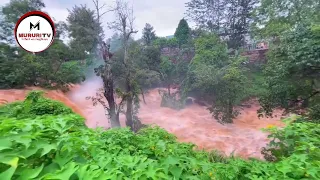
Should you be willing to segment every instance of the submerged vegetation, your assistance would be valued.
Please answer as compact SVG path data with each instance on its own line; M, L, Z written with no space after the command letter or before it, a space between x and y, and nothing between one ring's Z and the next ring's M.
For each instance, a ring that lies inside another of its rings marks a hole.
M134 133L128 128L107 130L97 129L89 129L85 126L83 118L71 112L69 108L55 101L43 98L38 92L31 92L25 101L0 107L0 143L0 176L2 180L13 179L148 179L218 179L226 180L243 179L320 179L319 166L320 154L318 150L319 144L319 124L294 122L297 118L287 119L289 125L282 130L271 126L267 131L271 132L270 138L274 139L265 150L268 162L255 159L246 160L236 157L226 157L216 151L209 152L196 151L193 144L178 143L175 136L158 127L149 127L141 129L138 133ZM30 114L34 109L38 109L42 113ZM15 109L26 109L17 113ZM64 113L56 114L57 110Z

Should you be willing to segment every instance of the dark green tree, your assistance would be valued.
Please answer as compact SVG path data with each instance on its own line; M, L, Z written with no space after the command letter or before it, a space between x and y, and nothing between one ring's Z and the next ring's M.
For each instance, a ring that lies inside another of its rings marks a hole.
M142 32L142 39L144 44L148 46L150 46L155 39L156 39L156 35L154 29L151 25L147 23L144 28Z
M300 112L301 109L308 109L313 119L320 119L319 109L320 99L319 83L320 67L320 25L314 25L310 26L306 25L300 25L294 30L289 30L280 36L280 43L272 48L268 56L268 62L265 69L266 83L268 92L260 99L263 108L262 109L268 116L272 115L272 111L277 108L283 108L288 112Z
M223 0L190 0L190 2L186 3L187 11L186 13L188 17L192 19L196 24L199 28L209 30L210 32L214 32L219 33L222 28L224 27L225 19L225 6L226 2Z
M68 26L68 30L71 38L70 45L73 55L74 59L86 59L86 52L91 53L95 53L99 43L100 34L102 33L102 28L100 24L95 16L95 12L84 5L74 6L72 10L69 10L69 14L67 18Z
M257 36L268 37L270 38L279 36L283 32L291 28L296 27L297 24L304 22L306 23L317 22L319 23L320 19L319 9L320 9L320 0L303 0L305 1L297 0L261 0L260 5L256 7L254 12L255 16L254 27Z
M174 36L177 40L179 44L179 47L181 47L181 45L186 44L188 41L190 37L190 29L188 24L186 20L185 19L181 19L179 23L177 28L176 29Z
M221 41L219 37L215 35L204 35L204 36L196 40L195 46L196 52L194 59L192 61L188 74L188 90L194 92L199 97L203 97L213 105L209 109L217 120L222 123L232 123L232 120L238 115L238 111L235 108L240 102L245 93L246 76L244 75L245 69L240 64L245 60L238 56L229 57L227 50L227 45Z
M225 26L225 31L220 35L228 37L228 48L237 49L245 45L245 35L251 34L250 33L250 26L252 23L253 17L252 15L254 7L256 6L258 1L256 0L226 0L226 18L225 16L226 21Z
M196 22L198 28L208 30L217 34L224 37L226 39L228 39L228 47L230 48L237 49L245 43L244 38L245 35L249 34L249 32L253 17L253 9L257 6L258 0L192 0L187 3L187 14L190 18Z

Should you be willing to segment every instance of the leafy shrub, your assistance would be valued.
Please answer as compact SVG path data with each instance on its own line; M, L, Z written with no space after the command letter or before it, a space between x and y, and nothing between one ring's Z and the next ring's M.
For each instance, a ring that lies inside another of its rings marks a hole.
M272 140L269 145L269 146L265 148L265 154L271 154L273 158L271 159L279 161L294 155L308 155L308 158L315 159L320 159L320 152L315 150L320 147L320 130L319 132L320 125L314 123L308 122L302 123L302 118L293 116L293 117L286 119L288 126L283 129L278 129L274 127L266 130L271 133L269 136ZM297 118L299 122L294 122Z
M33 117L37 115L51 115L68 114L72 113L72 110L64 105L64 104L58 101L53 100L45 98L42 96L43 92L41 91L31 91L23 102L17 102L0 107L0 113L10 117Z
M147 127L135 134L127 128L106 130L98 129L94 130L86 128L81 117L72 113L64 113L60 115L52 115L50 111L45 115L30 117L9 117L4 113L11 113L7 111L0 114L0 179L91 179L199 179L207 180L212 179L231 180L235 179L244 180L252 180L301 179L320 179L319 164L319 130L319 125L311 123L290 123L286 128L278 130L274 128L270 128L271 136L279 138L281 142L274 141L270 143L270 147L286 147L281 149L284 153L279 156L273 152L275 156L279 157L278 161L273 163L253 159L245 160L234 157L230 158L224 156L220 153L214 151L210 153L193 150L194 144L178 143L175 136L158 127ZM27 100L31 101L39 106L43 105L39 91L28 96ZM25 106L24 101L5 106ZM274 142L279 145L274 146Z

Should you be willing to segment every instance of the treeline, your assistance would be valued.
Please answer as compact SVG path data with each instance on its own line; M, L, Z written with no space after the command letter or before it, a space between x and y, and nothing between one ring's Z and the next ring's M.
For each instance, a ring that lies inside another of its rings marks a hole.
M95 28L87 29L81 28L81 24L85 24L93 21L93 11L91 11L84 6L73 8L68 17L67 22L55 22L56 33L54 41L50 48L43 52L34 54L27 53L16 45L14 38L13 31L15 24L22 15L30 11L37 10L43 11L45 4L40 0L13 0L1 7L0 33L0 76L2 77L0 81L0 88L21 88L34 85L49 88L57 88L67 90L68 84L82 82L85 78L85 73L88 65L92 63L93 52L95 54L97 38L95 32L99 33L100 30ZM70 42L67 44L62 40L70 33ZM75 21L75 16L81 16L81 21ZM87 34L87 36L81 36L81 34ZM99 27L98 24L92 27Z

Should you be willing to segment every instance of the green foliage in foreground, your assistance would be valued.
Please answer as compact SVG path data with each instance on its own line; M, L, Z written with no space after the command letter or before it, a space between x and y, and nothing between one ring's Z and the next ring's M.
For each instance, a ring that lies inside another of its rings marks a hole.
M41 97L44 92L40 91L31 91L23 102L18 101L11 104L9 104L5 106L0 109L0 115L5 117L26 118L30 118L35 117L41 115L55 115L68 114L73 113L71 109L67 107L62 103L61 102L48 99Z
M216 152L210 153L195 151L192 144L178 143L175 137L159 127L146 128L135 134L127 128L107 130L99 129L95 130L86 128L82 117L71 113L67 113L60 115L55 115L48 111L49 114L44 114L31 118L23 118L9 117L4 114L0 115L0 180L15 179L83 179L87 180L94 179L195 179L203 180L210 179L232 180L237 179L247 179L258 180L267 179L271 180L282 179L320 179L320 174L318 170L320 166L320 152L315 150L319 147L319 124L307 123L295 123L282 130L268 129L273 132L273 137L280 138L279 148L286 153L277 154L278 161L273 163L260 161L252 159L248 161L236 158L224 158ZM0 107L0 111L8 113L16 106L22 106L21 102L8 105L13 108ZM29 105L31 109L39 103ZM276 140L270 148L276 145ZM37 97L40 104L41 97ZM55 101L46 100L50 103Z

